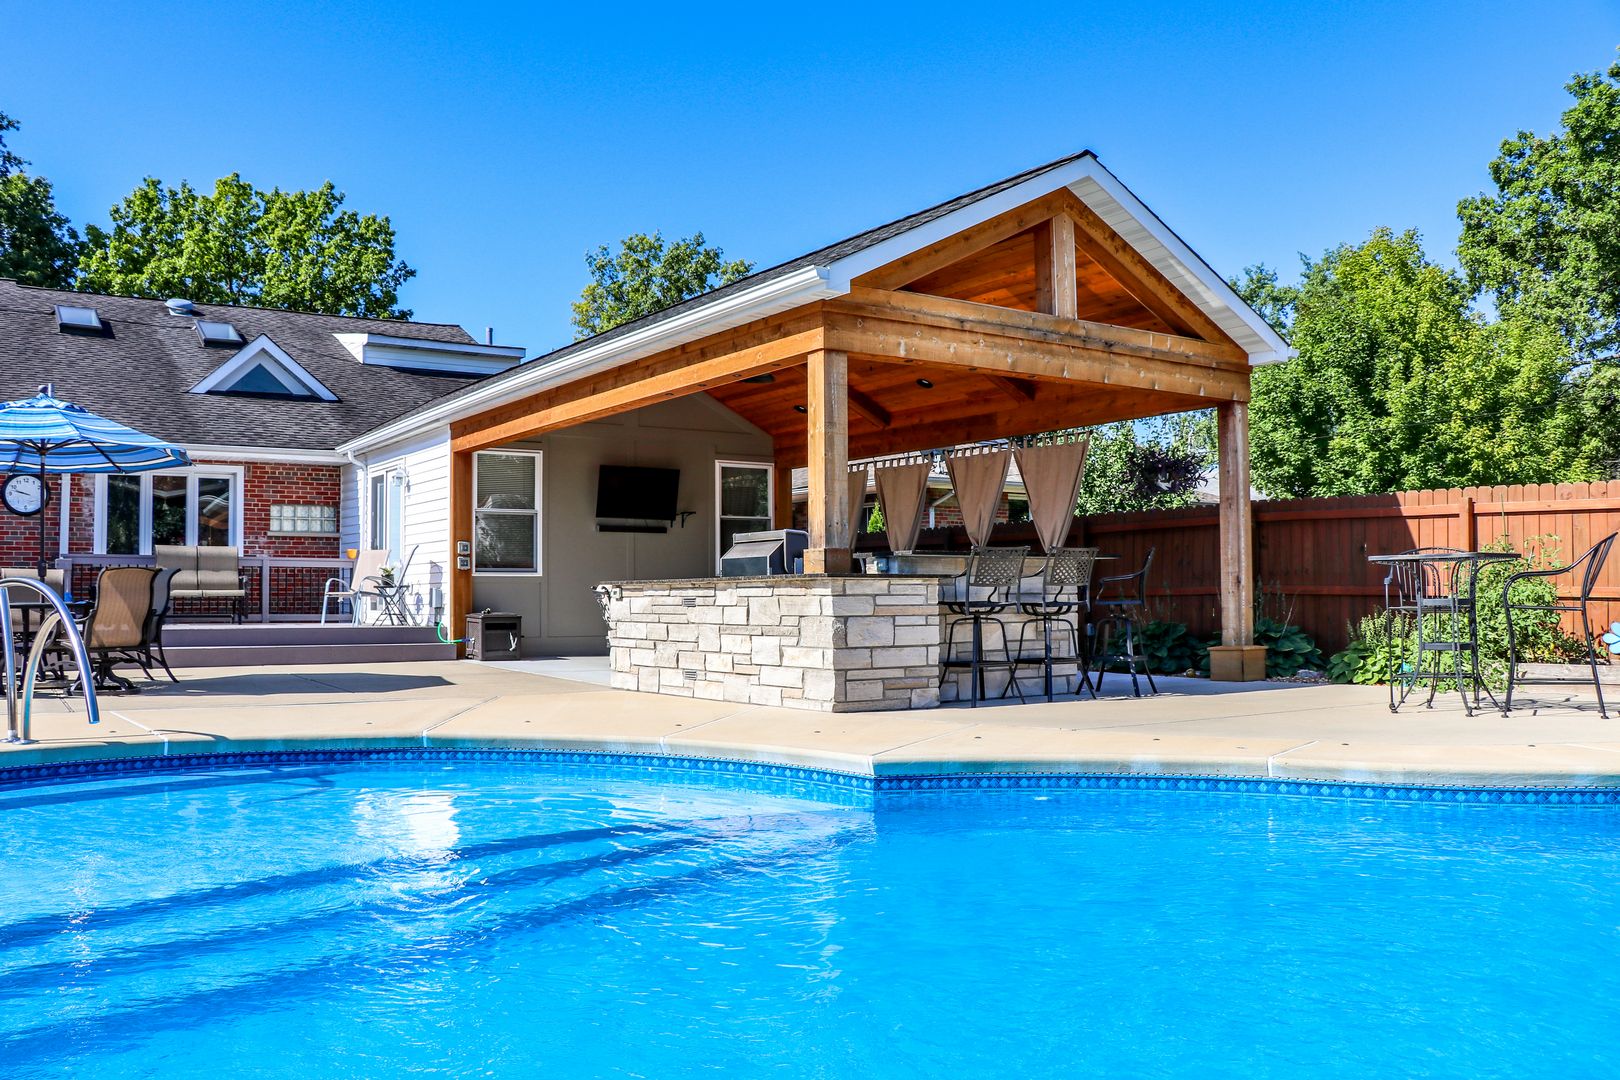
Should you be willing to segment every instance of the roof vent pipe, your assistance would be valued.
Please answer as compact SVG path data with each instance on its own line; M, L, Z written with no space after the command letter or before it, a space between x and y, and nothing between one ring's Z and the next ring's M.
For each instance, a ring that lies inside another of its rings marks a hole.
M172 298L165 301L165 305L170 314L178 316L189 316L195 312L195 305L192 301L182 298Z
M493 339L493 326L486 326L486 339L485 344L491 346L494 344Z

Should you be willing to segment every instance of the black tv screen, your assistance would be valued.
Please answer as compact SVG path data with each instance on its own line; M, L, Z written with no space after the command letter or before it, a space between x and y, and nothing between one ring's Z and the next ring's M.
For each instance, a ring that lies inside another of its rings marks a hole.
M673 469L604 465L600 467L596 507L596 516L600 519L621 519L671 521L678 515L679 470Z

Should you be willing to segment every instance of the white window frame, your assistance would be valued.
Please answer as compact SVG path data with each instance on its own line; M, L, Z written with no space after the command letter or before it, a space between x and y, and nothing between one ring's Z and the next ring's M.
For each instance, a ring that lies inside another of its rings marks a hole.
M473 539L471 546L473 574L482 576L505 579L520 578L538 578L543 576L543 450L492 448L488 450L474 452L472 466L472 517L470 535ZM480 513L531 516L534 520L534 565L532 570L480 569L477 560L477 518ZM534 508L530 510L502 509L479 509L477 487L478 457L486 454L497 454L509 456L528 456L535 459L534 476Z
M744 468L764 471L767 476L767 512L765 519L768 529L774 520L776 493L775 463L767 461L716 459L714 473L714 525L711 536L711 545L714 549L715 569L716 575L722 572L722 559L725 552L720 549L722 530L722 474L725 468Z
M140 556L152 555L152 478L157 475L179 475L187 478L186 507L187 511L185 546L196 546L198 521L195 514L199 479L207 477L225 478L231 481L231 500L228 545L243 551L245 486L245 468L241 466L206 465L159 470L137 474L140 479L139 514ZM107 554L107 474L99 474L95 476L94 497L94 527L93 548L94 554Z

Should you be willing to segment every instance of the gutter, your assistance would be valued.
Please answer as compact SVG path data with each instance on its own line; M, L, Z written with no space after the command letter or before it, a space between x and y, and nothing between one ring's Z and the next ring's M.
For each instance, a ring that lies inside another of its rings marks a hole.
M192 458L200 457L212 460L330 465L342 465L348 460L343 454L335 450L284 448L259 448L222 444L210 444L186 442L180 444Z
M476 387L470 392L394 420L337 446L337 455L349 454L405 438L423 429L438 426L585 376L606 370L689 340L810 303L844 294L830 284L828 267L809 266L605 342L582 347L574 355L549 363L538 358L510 370L515 374Z

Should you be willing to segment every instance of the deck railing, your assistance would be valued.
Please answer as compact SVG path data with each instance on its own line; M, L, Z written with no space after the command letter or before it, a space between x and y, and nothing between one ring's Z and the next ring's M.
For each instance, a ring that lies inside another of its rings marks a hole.
M246 594L243 604L248 621L268 622L283 621L302 622L319 620L324 584L333 577L347 582L353 565L349 559L294 557L248 554L240 557L239 566ZM96 579L103 568L118 566L154 566L153 556L90 554L73 554L60 557L55 564L66 572L66 584L74 597L92 597ZM189 617L227 617L233 612L231 599L183 598L176 601L172 618L179 622ZM348 606L333 602L330 617L339 622L348 620Z

